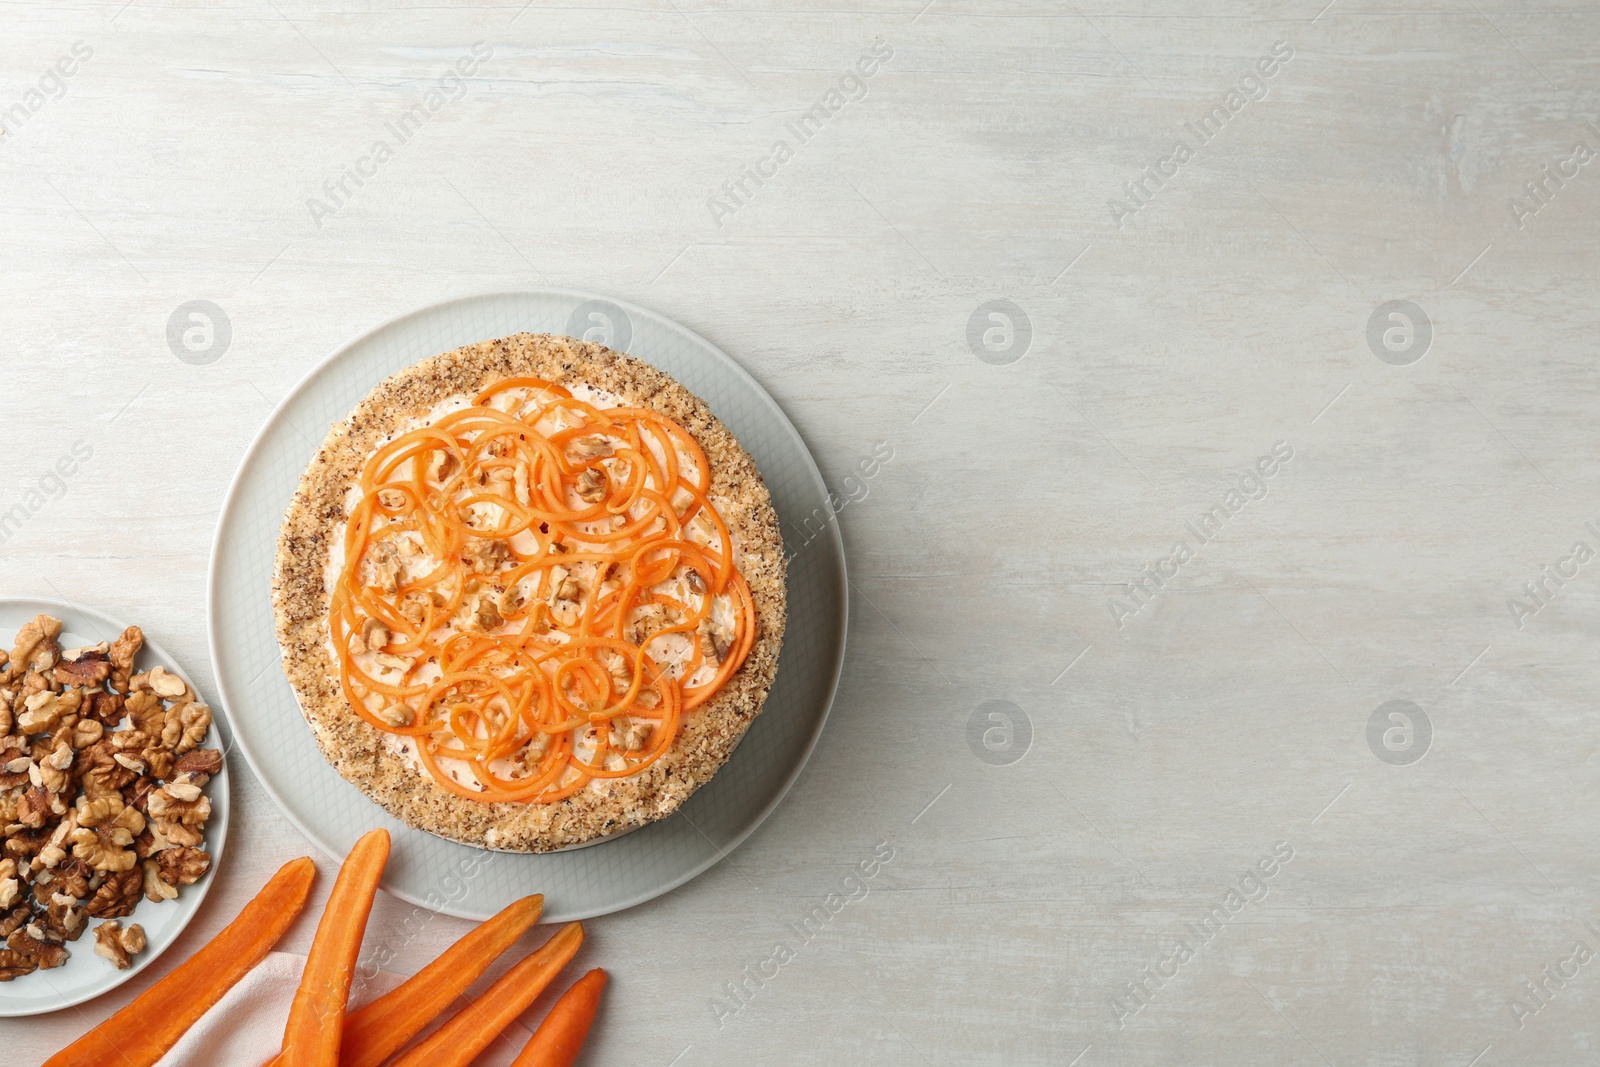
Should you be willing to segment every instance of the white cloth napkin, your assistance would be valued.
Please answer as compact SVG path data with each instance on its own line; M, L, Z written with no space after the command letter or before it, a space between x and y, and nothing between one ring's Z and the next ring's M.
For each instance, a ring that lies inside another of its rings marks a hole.
M279 1050L291 1002L298 985L306 957L289 953L273 952L243 978L158 1062L160 1067L258 1067ZM507 1067L531 1036L531 1032L515 1022L474 1061L481 1067ZM393 989L405 979L403 975L381 972L369 982L359 978L352 992L352 1009ZM435 1025L441 1024L454 1013L448 1010Z

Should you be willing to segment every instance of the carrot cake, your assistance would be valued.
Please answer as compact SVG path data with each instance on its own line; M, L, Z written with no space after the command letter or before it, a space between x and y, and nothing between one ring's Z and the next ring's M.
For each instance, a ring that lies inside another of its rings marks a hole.
M671 814L722 766L761 710L775 672L785 621L785 564L776 513L752 458L702 401L664 372L601 345L553 335L521 334L440 354L387 378L331 430L301 480L280 531L272 597L286 673L322 753L342 776L406 824L466 844L517 852L550 852L618 834Z

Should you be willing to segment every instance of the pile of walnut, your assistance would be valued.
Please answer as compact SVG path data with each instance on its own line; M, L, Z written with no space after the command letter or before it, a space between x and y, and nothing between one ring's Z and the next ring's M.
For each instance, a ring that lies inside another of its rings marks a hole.
M95 951L122 970L146 945L142 927L117 921L132 914L143 895L154 903L176 897L180 886L196 882L209 868L210 856L199 848L211 803L201 789L222 766L221 752L197 748L212 722L211 711L182 679L160 667L136 674L132 664L144 641L139 627L129 627L114 643L62 651L58 643L62 622L42 614L20 630L11 654L0 651L0 823L4 824L0 866L0 981L61 965L69 955L65 943L77 940L96 917Z

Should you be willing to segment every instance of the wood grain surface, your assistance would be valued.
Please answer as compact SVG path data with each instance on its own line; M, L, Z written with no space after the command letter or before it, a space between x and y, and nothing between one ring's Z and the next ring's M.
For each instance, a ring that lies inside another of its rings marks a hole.
M463 292L546 283L605 292L664 312L735 355L786 408L838 493L853 586L849 658L829 729L788 800L731 859L661 900L593 923L584 957L612 974L586 1064L1568 1065L1593 1061L1600 1037L1600 871L1596 849L1600 476L1595 372L1600 8L1462 0L1076 3L736 4L311 4L308 0L10 2L0 40L1 335L0 593L64 596L137 620L208 685L203 592L211 534L231 472L276 401L328 351L387 317ZM212 936L277 865L310 849L235 759L236 812L218 885L181 942L141 979L80 1009L0 1024L8 1062L37 1063ZM380 898L366 949L413 972L467 927ZM315 923L302 917L283 947L304 952Z

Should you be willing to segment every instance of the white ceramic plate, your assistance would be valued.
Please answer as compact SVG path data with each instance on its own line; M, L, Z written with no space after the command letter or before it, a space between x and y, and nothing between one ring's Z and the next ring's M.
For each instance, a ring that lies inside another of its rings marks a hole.
M770 396L726 354L688 330L643 308L585 293L550 289L464 297L403 315L348 343L310 373L280 404L245 455L223 508L213 549L209 588L209 625L214 670L239 749L287 817L332 856L343 856L364 831L385 825L395 840L383 887L413 904L478 920L531 891L546 894L545 922L586 918L633 906L677 887L713 865L752 832L781 799L804 765L827 717L842 665L847 614L847 587L842 545L817 467L797 432ZM778 673L764 709L727 765L674 815L631 833L580 849L542 855L488 852L407 828L338 776L319 752L282 672L269 593L279 524L303 471L328 431L384 378L433 354L523 331L577 335L629 353L669 373L706 402L753 456L771 492L790 552L787 625Z
M143 899L131 916L120 920L124 926L138 922L147 934L147 949L135 956L131 968L119 971L107 960L94 953L94 928L103 920L89 919L90 929L68 947L70 955L63 967L38 971L0 984L0 1017L33 1015L65 1008L94 998L122 984L151 964L176 939L199 908L212 883L224 849L229 816L229 780L225 765L205 788L212 803L212 815L205 828L204 849L212 856L211 870L193 885L181 887L178 898L157 904ZM63 620L63 632L58 641L65 649L115 640L127 626L96 609L59 600L43 598L0 598L0 644L9 652L18 629L42 612ZM198 692L192 679L148 635L135 665L142 670L161 665L181 677ZM214 710L214 723L201 747L226 751L225 728L221 713Z

